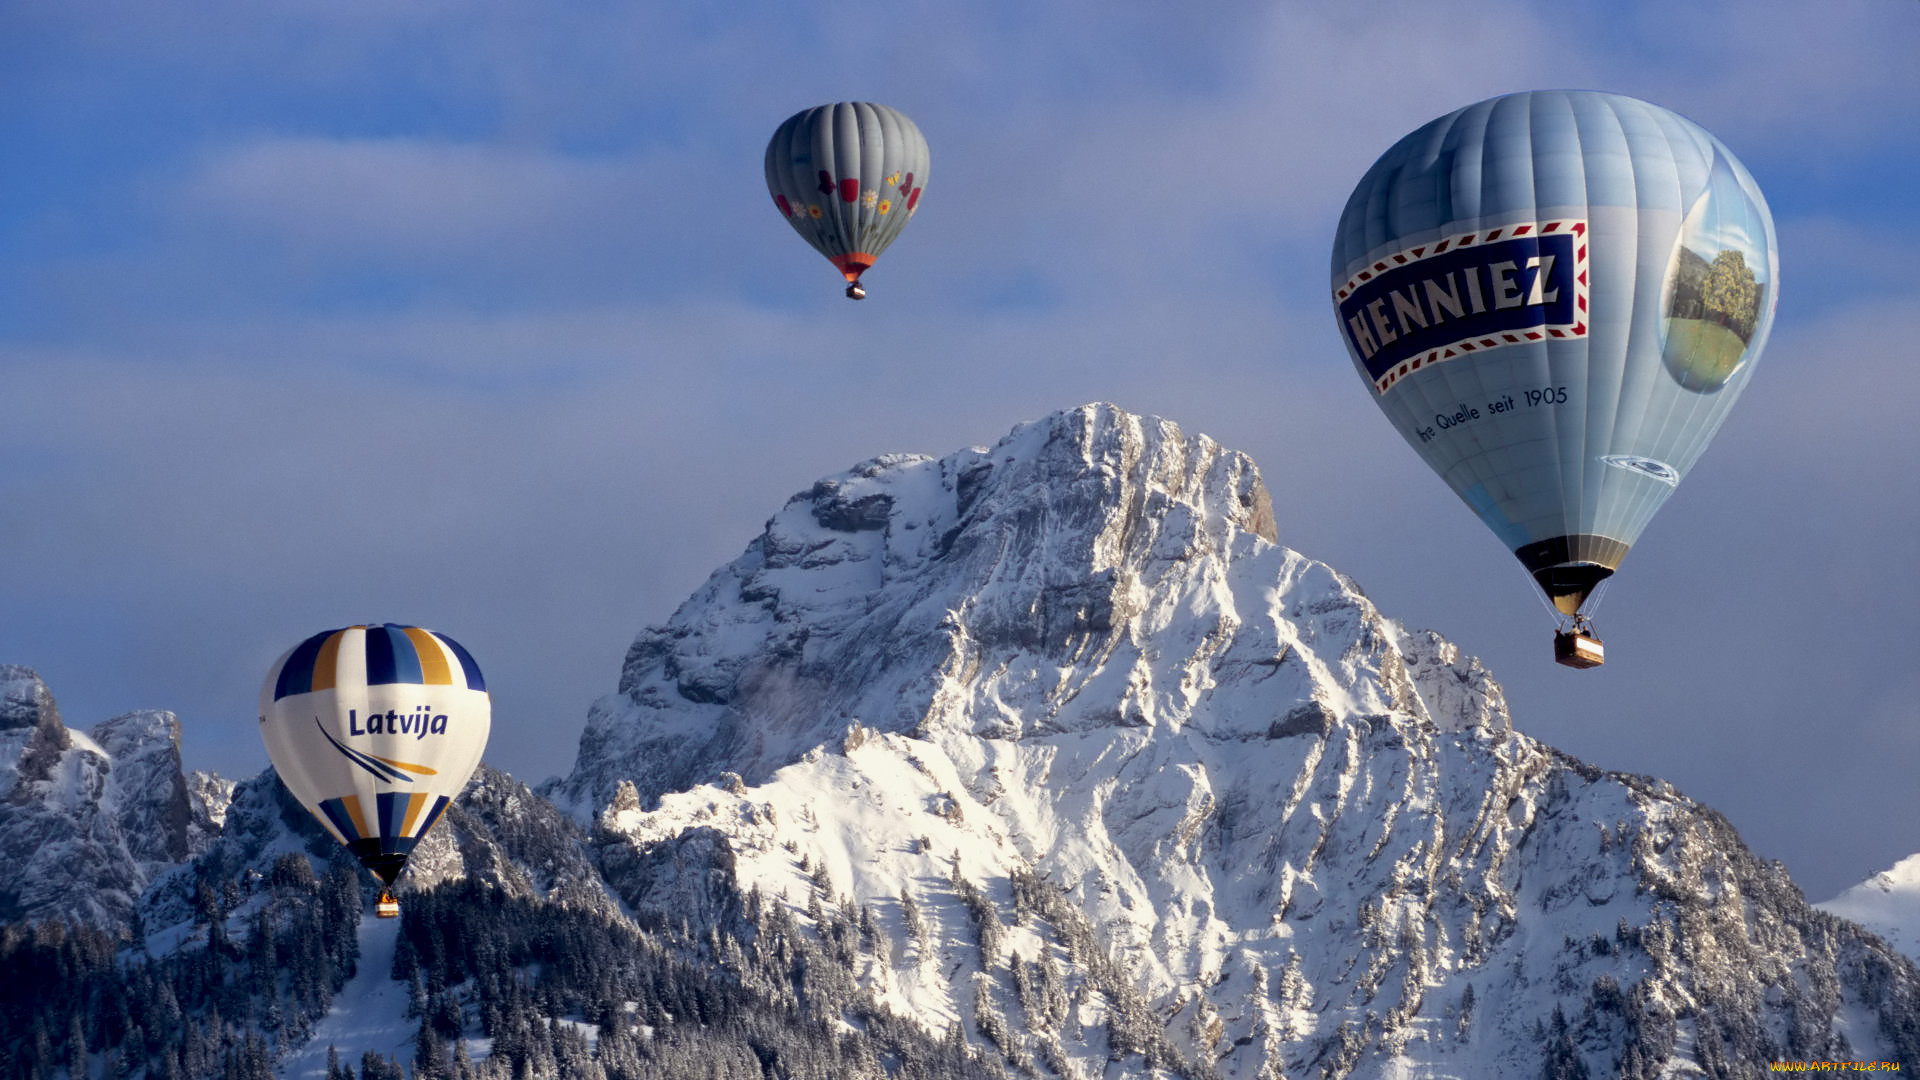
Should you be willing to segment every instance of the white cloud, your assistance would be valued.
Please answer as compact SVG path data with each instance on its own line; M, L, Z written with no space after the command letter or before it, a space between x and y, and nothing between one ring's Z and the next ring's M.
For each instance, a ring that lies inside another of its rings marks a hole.
M411 139L329 139L309 137L265 139L231 147L212 157L186 185L185 195L195 213L230 223L245 232L305 248L439 261L524 248L544 235L587 231L651 186L648 171L659 165L584 160L490 144L462 144Z

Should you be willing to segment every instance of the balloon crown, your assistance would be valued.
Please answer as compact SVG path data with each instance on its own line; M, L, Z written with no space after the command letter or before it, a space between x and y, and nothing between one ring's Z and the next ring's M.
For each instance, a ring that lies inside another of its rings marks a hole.
M376 685L398 684L454 685L485 692L484 676L470 654L450 637L426 629L392 623L357 625L329 630L311 636L292 649L270 677L273 687L272 700L334 688L344 681Z

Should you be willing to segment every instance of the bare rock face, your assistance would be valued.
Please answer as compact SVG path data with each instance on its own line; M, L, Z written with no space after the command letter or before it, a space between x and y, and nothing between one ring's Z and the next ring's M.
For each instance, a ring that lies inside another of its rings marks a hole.
M110 719L92 729L91 736L112 762L116 790L113 809L130 853L141 862L155 866L175 864L189 857L189 826L193 815L180 755L180 725L171 712L141 711Z
M189 808L188 846L192 856L202 854L220 835L237 787L236 782L223 778L216 772L196 770L185 778Z
M1167 424L1098 405L1022 426L994 448L962 451L939 460L903 454L874 459L795 496L738 560L717 572L667 625L642 632L628 654L619 694L596 705L582 744L581 765L555 792L583 817L612 799L618 780L631 778L645 801L732 770L753 781L839 733L853 717L876 731L926 733L950 727L995 729L997 719L975 715L952 696L988 644L1016 647L1035 664L1082 666L1120 646L1137 625L1152 592L1209 587L1189 575L1210 572L1229 549L1274 536L1271 502L1250 459ZM1077 709L1054 709L1053 722L1084 723ZM600 761L619 761L618 770L596 769Z
M0 853L11 869L0 883L0 921L74 918L113 930L125 929L143 888L156 876L189 856L189 802L180 760L178 720L168 711L140 711L113 718L82 734L63 725L51 694L30 668L0 666L0 784L7 788L0 800Z
M32 799L36 788L32 785L48 783L63 754L72 746L72 738L62 722L52 694L33 669L17 665L0 665L0 755L0 763L6 768L7 800L24 802Z
M1465 1077L1750 1075L1777 1058L1897 1060L1920 1053L1920 971L1869 934L1809 908L1780 868L1752 857L1722 818L1658 781L1601 772L1513 731L1499 684L1449 641L1387 620L1347 577L1276 544L1276 510L1249 459L1165 422L1092 405L1019 427L992 449L874 459L796 494L740 556L630 649L617 692L593 706L576 770L547 790L594 832L608 883L639 917L704 917L783 896L801 925L827 926L833 910L867 910L884 943L845 961L880 1000L941 1032L950 1023L1013 1063L1043 1062L1060 1075L1099 1075L1111 1059L1191 1077Z
M59 714L51 693L33 669L15 664L0 664L0 733L34 729L45 723L59 724Z

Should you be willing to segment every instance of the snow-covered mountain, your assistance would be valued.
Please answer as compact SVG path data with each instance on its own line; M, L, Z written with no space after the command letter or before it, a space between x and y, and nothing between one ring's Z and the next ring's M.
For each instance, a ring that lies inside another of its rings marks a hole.
M716 912L744 889L802 904L819 895L874 909L891 942L860 973L890 1007L1068 1075L1093 1075L1136 1052L1195 1076L1539 1076L1544 1065L1631 1077L1776 1059L1897 1059L1920 1052L1920 973L1880 941L1808 907L1781 867L1754 858L1723 818L1657 780L1601 772L1511 730L1499 685L1446 640L1384 619L1350 579L1277 543L1276 513L1250 459L1164 422L1092 405L1020 427L991 449L874 459L798 494L666 623L637 637L616 693L593 706L575 771L550 790L573 814L631 848L634 874L603 858L612 885L635 911Z
M1893 866L1844 891L1836 897L1815 905L1820 909L1868 928L1914 960L1920 963L1920 853L1903 858Z
M51 693L33 670L15 665L0 665L0 857L10 869L0 882L0 922L64 916L114 928L125 924L142 892L156 874L186 860L207 837L206 823L197 816L181 766L179 723L171 712L139 711L112 718L84 732L65 727Z
M1251 460L1170 424L1098 404L1024 424L990 449L874 459L800 492L664 624L639 633L613 692L592 707L575 770L535 791L485 767L413 860L404 930L359 938L372 963L416 980L409 997L362 970L318 899L338 892L340 854L268 772L234 786L210 777L139 783L132 761L156 761L153 719L84 738L61 728L49 694L25 669L0 668L0 738L11 772L0 837L99 835L87 858L110 868L94 892L65 885L70 911L138 930L151 955L182 954L181 986L205 978L192 947L267 971L251 1000L227 985L212 1016L265 1035L258 1051L186 1000L193 1045L147 1046L149 1060L255 1060L275 1052L300 1071L326 1061L324 1045L406 997L410 1016L380 1026L383 1054L413 1026L541 1072L590 1055L605 1075L683 1075L668 1054L704 1055L714 1075L1149 1076L1249 1078L1756 1076L1770 1060L1920 1060L1920 970L1882 939L1808 905L1781 867L1753 857L1724 818L1655 779L1599 771L1513 730L1499 684L1442 636L1393 623L1343 574L1279 545L1286 523L1312 508L1274 508ZM325 956L338 998L330 1015L310 985L271 979L275 926L289 949ZM157 859L101 824L137 805L146 820L181 821L178 843ZM490 943L480 958L448 936L457 924ZM71 1051L57 1029L40 1057Z

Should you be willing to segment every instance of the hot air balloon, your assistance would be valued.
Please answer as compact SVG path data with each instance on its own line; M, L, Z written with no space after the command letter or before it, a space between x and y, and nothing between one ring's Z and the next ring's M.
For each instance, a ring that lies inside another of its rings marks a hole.
M1333 303L1353 364L1393 426L1518 558L1558 613L1557 658L1573 667L1594 667L1605 655L1591 628L1589 602L1692 467L1746 385L1769 332L1776 298L1777 252L1771 213L1751 176L1724 144L1690 121L1655 105L1613 93L1558 91L1505 95L1449 113L1399 140L1363 176L1342 213L1331 254Z
M801 237L832 262L848 281L846 296L862 300L866 293L859 279L903 229L916 211L931 169L926 140L911 119L887 106L862 102L845 102L802 110L781 124L768 144L764 165L767 184L776 208Z
M399 914L390 890L414 848L464 786L480 760L490 729L490 700L479 668L467 651L449 637L422 628L390 624L350 626L313 635L283 655L270 670L261 689L259 711L262 736L277 774L294 797L384 884L377 912L384 918Z

